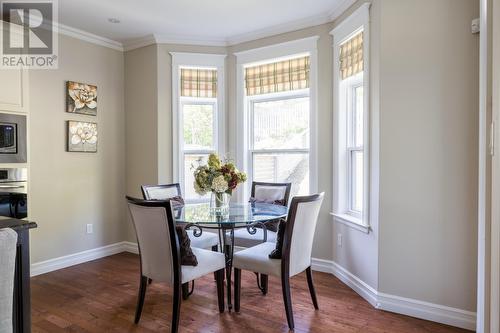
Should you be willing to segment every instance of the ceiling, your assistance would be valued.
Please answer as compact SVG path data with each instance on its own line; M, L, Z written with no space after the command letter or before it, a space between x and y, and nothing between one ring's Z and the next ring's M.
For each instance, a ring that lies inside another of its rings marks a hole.
M131 41L153 35L161 40L188 40L222 45L233 44L247 40L324 23L336 16L352 2L348 0L186 0L89 0L83 1L59 0L59 22L67 26L81 30L125 44ZM117 18L121 23L109 23L108 18Z

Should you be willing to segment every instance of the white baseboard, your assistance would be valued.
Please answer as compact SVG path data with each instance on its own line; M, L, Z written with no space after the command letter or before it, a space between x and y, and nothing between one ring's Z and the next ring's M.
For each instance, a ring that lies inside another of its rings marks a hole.
M138 246L137 243L129 242L125 241L124 243L123 241L124 250L122 251L127 252L128 252L136 254L139 254Z
M365 299L370 304L375 307L377 306L377 291L356 276L351 273L345 269L341 266L332 261L320 259L313 258L312 262L312 266L313 270L331 273Z
M30 275L35 276L83 263L105 257L126 251L127 242L121 242L113 244L88 250L52 259L31 264L31 270Z
M470 330L474 330L476 326L476 313L459 309L408 298L383 293L379 292L356 276L335 262L327 260L312 258L312 270L333 274L344 283L351 288L373 306L379 309L454 326ZM137 243L125 241L69 255L40 262L31 265L31 277L101 258L123 252L138 253Z
M388 311L402 314L418 318L441 323L462 328L468 330L475 331L476 327L476 313L456 308L441 305L403 297L382 293L378 292L378 304L377 308Z
M460 309L403 297L383 293L378 291L338 264L332 261L313 258L312 265L313 269L319 271L333 274L340 280L351 288L373 306L379 309L387 311L406 315L422 319L441 323L474 331L476 327L476 313Z

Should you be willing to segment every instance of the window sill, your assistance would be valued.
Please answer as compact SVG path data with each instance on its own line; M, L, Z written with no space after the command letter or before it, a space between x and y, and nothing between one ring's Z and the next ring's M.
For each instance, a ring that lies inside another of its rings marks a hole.
M339 223L343 224L349 227L365 233L368 234L371 230L370 226L364 225L361 219L360 219L347 214L343 214L331 213L329 214L333 216L333 221Z

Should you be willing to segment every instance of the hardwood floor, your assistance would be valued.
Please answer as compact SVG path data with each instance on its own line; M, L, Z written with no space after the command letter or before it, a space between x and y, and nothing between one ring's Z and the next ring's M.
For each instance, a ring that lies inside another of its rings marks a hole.
M32 278L32 332L169 332L171 308L171 289L161 284L154 283L148 287L142 318L138 326L133 321L139 283L139 256L122 252L116 255ZM469 332L464 330L375 309L353 291L329 274L313 272L320 310L315 311L309 295L305 272L291 279L292 295L296 332L371 332L375 333L390 332L428 332L436 333ZM279 279L269 277L269 291L266 297L256 288L254 274L243 271L242 276L241 313L218 313L216 285L212 274L196 281L194 294L181 305L180 332L288 332Z

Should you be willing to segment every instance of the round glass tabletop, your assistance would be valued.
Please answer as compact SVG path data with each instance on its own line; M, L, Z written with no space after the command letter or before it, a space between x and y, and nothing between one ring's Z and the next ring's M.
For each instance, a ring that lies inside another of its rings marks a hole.
M186 223L191 223L200 225L207 224L207 225L214 224L251 224L261 222L265 222L286 217L288 211L288 207L263 203L244 203L246 204L231 203L229 209L229 213L223 216L212 213L208 203L201 203L199 204L187 204L181 207L174 208L174 216L177 222Z

